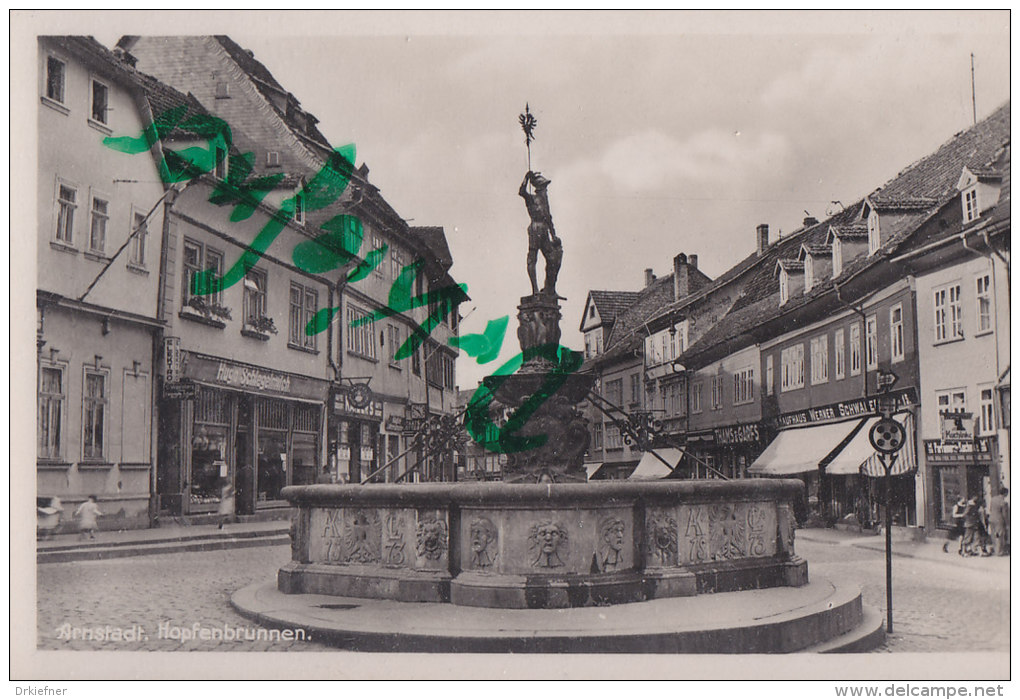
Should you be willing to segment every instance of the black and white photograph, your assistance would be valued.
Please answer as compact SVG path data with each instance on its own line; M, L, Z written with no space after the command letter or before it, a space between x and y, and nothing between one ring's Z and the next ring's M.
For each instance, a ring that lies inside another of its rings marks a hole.
M769 679L785 697L895 696L1003 697L1010 686L1010 227L1010 11L11 11L11 679L24 696L83 680L651 679L716 682Z

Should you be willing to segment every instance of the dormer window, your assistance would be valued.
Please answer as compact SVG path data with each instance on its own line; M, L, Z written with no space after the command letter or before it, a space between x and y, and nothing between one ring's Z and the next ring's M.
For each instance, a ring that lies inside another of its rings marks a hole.
M880 236L879 219L878 213L873 208L869 213L867 222L868 230L868 254L872 255L878 251L881 246Z
M973 221L978 218L979 214L978 203L978 194L976 184L969 189L963 192L963 219L965 224Z
M780 271L780 303L784 304L789 301L790 293L789 275L785 269Z
M833 237L832 246L833 271L832 276L834 278L838 277L842 272L843 267L842 246L840 239L837 237Z

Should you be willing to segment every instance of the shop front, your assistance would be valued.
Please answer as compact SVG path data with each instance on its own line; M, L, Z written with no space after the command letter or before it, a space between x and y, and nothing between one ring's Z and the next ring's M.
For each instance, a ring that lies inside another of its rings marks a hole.
M730 479L739 479L747 476L747 470L768 444L768 433L766 427L760 422L749 422L717 427L690 434L688 438L688 470L694 478L717 478L721 476Z
M326 381L258 367L197 353L184 353L179 372L162 383L161 404L160 461L158 479L161 511L177 514L198 514L218 511L225 485L232 485L235 495L236 514L249 515L258 510L288 507L279 494L284 486L316 483L322 464L323 409L328 385Z
M329 470L333 481L337 483L359 483L374 473L383 462L378 461L382 456L379 449L382 445L382 438L383 403L367 392L353 390L348 386L334 386L331 392L331 412L328 430L329 440ZM385 474L376 474L372 481L385 481Z
M935 492L935 510L936 528L947 529L952 528L952 508L959 498L978 498L987 504L1001 480L998 473L997 440L993 435L955 442L942 439L924 441L925 458L934 480Z

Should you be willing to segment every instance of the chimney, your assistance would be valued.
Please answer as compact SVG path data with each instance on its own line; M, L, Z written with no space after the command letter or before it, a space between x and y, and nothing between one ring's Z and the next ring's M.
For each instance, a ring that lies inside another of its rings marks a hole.
M644 270L644 286L647 287L656 279L652 268L648 268Z
M757 239L757 252L759 256L765 251L768 246L769 232L769 228L768 224L760 224L756 227Z
M688 259L690 268L696 270L698 269L698 255L692 253Z
M131 67L135 67L137 63L137 59L125 49L118 45L112 49L113 55L121 62Z
M689 265L687 255L683 253L679 253L674 259L673 263L674 271L674 300L677 301L685 297L689 294Z
M819 223L818 219L812 216L808 216L803 219L803 224L804 228L815 225Z

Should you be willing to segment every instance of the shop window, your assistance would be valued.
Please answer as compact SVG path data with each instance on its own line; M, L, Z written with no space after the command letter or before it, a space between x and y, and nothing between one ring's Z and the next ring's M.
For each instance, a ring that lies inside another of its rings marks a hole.
M317 480L318 470L318 431L299 432L297 416L299 412L308 410L303 407L295 410L295 426L292 438L293 484L298 485L314 484ZM319 410L315 407L309 408L317 414Z
M58 103L63 104L65 100L65 92L66 64L53 56L47 56L46 79L46 97Z
M38 457L44 459L60 460L64 400L65 402L64 370L63 366L41 365L39 370L38 427Z
M281 489L286 485L286 472L288 468L287 433L289 419L288 405L285 401L272 399L261 399L257 406L257 459L258 463L257 482L257 500L261 502L279 500Z
M211 269L217 277L222 276L223 254L196 241L185 239L183 246L183 257L182 266L183 270L182 303L185 307L191 305L194 297L207 303L220 304L222 291L217 291L210 294L196 297L192 292L195 277L198 273Z
M293 346L312 350L316 350L318 334L307 335L306 328L314 319L318 309L318 291L293 282L290 289L289 324L289 343Z
M786 391L798 389L804 387L804 344L799 344L785 348L781 352L781 390Z
M810 341L811 363L811 381L812 385L822 384L827 382L829 373L828 362L828 348L827 335L815 337Z
M345 329L347 338L347 347L349 351L367 358L377 359L377 352L375 333L375 321L358 325L352 325L356 321L370 315L368 311L353 305L348 304L348 322Z
M846 370L846 353L844 329L840 328L834 332L835 377L837 381L845 378Z
M866 318L865 337L866 368L870 371L878 369L878 348L877 325L877 317L873 315Z
M890 309L890 336L891 356L892 362L902 361L904 358L904 343L903 310L901 304L897 304Z
M58 180L57 191L57 211L55 237L56 241L69 245L74 245L74 236L75 214L77 206L77 188L71 184Z
M982 333L992 330L991 307L991 301L990 278L990 274L983 274L976 277L976 304L977 332Z
M91 83L91 110L90 114L93 121L103 125L107 125L108 111L109 90L108 86L101 82L93 79Z
M219 504L223 481L230 478L227 460L230 423L230 403L228 394L210 389L200 388L194 403L194 425L192 433L191 458L190 501L193 505ZM238 464L239 469L244 469L245 465Z
M131 239L131 248L129 256L129 262L134 265L140 267L144 267L146 262L147 228L147 220L145 215L137 212L133 212L132 217L132 226L130 231Z
M980 415L979 432L982 434L990 434L995 432L996 428L994 414L993 388L989 387L987 388L980 388Z
M244 281L243 316L245 325L258 327L260 320L267 317L266 307L267 289L267 273L261 270L253 269L246 274Z
M851 376L858 376L861 372L861 336L859 323L854 323L850 325L850 372Z
M90 230L89 247L90 251L101 254L105 251L105 247L107 228L107 224L109 217L109 202L108 200L93 196L91 199L90 222Z
M961 286L957 283L934 290L934 309L935 339L936 343L959 339L963 338L962 327L962 307L960 298Z
M102 460L106 455L105 444L106 430L106 422L108 414L108 373L101 370L94 370L86 368L84 375L83 407L82 412L83 458L87 460Z

